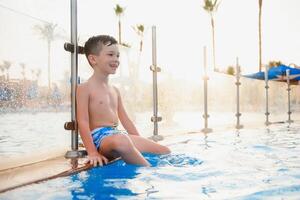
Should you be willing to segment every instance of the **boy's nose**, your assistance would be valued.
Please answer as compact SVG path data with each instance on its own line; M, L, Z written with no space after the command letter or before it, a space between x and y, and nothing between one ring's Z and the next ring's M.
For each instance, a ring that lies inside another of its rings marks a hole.
M119 60L116 60L112 63L114 64L118 66L119 66L120 63Z

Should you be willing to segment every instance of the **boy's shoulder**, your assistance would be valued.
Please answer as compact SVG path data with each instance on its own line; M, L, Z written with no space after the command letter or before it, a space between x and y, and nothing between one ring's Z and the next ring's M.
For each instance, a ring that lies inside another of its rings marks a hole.
M85 83L81 83L77 85L77 92L81 93L82 94L89 94L90 88L89 83L87 82L83 82Z
M76 86L80 89L85 89L89 88L89 83L87 82L83 82L85 83L81 83Z
M120 93L118 87L114 85L111 85L111 88L119 94Z

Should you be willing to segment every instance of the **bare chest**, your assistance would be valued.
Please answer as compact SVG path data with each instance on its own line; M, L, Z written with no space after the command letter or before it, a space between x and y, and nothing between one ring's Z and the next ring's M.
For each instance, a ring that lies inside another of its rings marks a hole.
M101 109L101 110L112 109L114 110L117 109L118 99L116 92L111 90L106 90L108 91L97 91L93 92L90 96L89 102L90 108L98 110Z

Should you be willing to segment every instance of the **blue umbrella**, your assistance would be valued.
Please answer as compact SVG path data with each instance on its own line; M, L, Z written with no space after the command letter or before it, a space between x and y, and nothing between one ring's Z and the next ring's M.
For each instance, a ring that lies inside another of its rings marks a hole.
M268 74L271 74L277 77L273 78L276 80L285 80L287 79L286 74L286 70L289 70L290 77L289 77L291 81L296 80L300 80L300 69L296 68L294 68L284 65L280 65L276 67L274 67L270 69Z
M286 74L286 70L288 70L288 68L290 72L290 76L289 77L291 82L295 82L300 81L300 69L296 68L294 68L284 65L278 65L280 66L273 67L268 70L268 79L271 80L282 81L286 81L287 79ZM265 78L265 72L259 72L255 73L246 75L243 76L245 77L262 80L266 79Z
M255 79L264 80L265 78L265 72L259 72L255 73L246 75L242 75L245 77ZM269 76L268 78L270 78Z

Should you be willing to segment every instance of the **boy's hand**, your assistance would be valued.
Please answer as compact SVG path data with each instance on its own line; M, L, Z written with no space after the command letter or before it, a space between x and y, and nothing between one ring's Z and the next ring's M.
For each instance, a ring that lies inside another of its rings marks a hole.
M95 168L99 163L99 166L103 166L103 164L107 164L108 163L108 159L102 155L98 153L96 153L94 154L88 155L88 159L86 163L90 163L89 164L94 166Z

